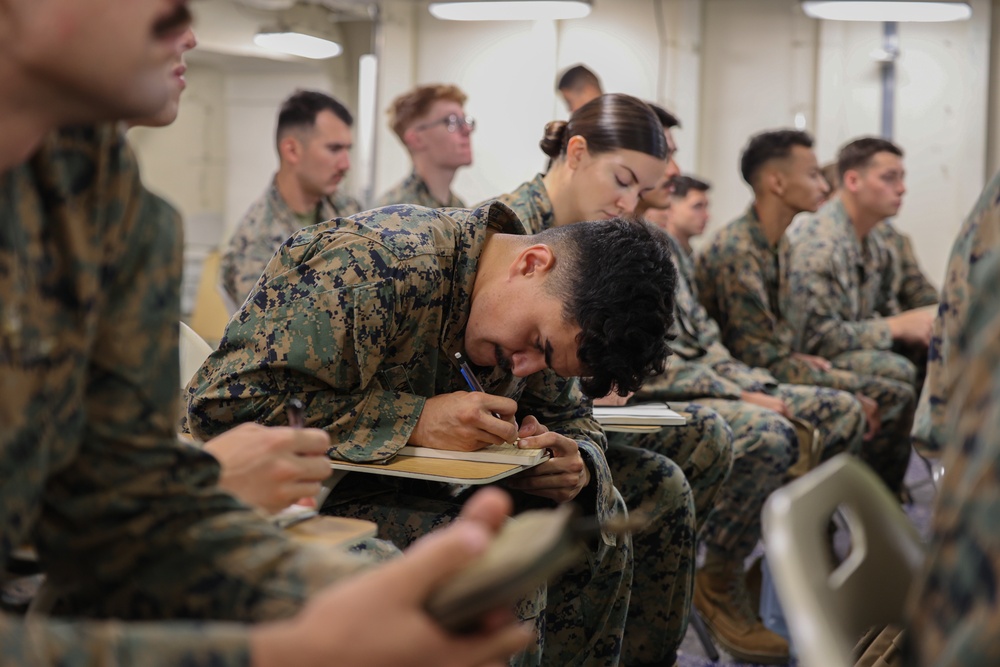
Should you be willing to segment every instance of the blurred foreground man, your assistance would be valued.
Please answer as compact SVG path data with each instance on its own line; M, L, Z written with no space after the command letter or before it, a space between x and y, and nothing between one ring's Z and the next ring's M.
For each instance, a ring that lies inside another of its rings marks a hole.
M414 553L320 594L306 606L306 596L355 571L363 564L345 555L293 546L257 514L217 489L218 465L208 454L176 443L177 333L181 255L180 227L171 208L142 188L135 165L117 125L92 123L156 115L170 96L164 68L179 55L189 16L184 0L10 0L0 4L0 144L0 381L4 399L0 406L0 565L22 544L33 542L57 598L59 621L0 618L0 664L278 665L293 659L302 665L365 664L479 665L503 659L529 641L524 630L503 624L478 636L450 637L422 612L428 590L485 548L508 507L503 495L484 495L469 505L465 521L414 549ZM322 443L323 433L275 429L275 436Z

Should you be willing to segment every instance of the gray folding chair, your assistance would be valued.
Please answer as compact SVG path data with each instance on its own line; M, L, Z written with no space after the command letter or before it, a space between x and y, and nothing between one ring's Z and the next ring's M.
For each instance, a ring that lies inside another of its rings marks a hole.
M802 667L847 667L852 664L851 650L869 627L901 621L908 591L924 559L924 551L916 531L894 497L870 468L848 454L841 454L773 493L763 508L763 535L771 571ZM851 534L851 552L841 564L831 563L827 526L834 512L842 511Z

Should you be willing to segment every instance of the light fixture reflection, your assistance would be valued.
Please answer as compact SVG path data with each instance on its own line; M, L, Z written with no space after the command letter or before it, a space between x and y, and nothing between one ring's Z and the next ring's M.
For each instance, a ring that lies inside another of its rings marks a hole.
M518 20L552 20L582 18L590 14L591 8L590 1L578 0L474 0L453 2L432 2L428 8L433 16L441 20L474 21L501 20L513 21Z
M949 1L905 0L803 0L802 6L805 13L812 18L849 21L904 22L940 22L966 20L972 17L972 7L966 2Z
M287 54L313 59L325 59L340 55L343 50L340 44L333 41L298 32L260 31L253 39L254 43L259 47Z

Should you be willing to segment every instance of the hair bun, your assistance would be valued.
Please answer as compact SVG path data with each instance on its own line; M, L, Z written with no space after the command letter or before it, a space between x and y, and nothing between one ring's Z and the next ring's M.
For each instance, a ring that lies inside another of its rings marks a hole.
M567 121L558 120L549 122L545 127L543 139L539 143L541 150L550 157L555 158L562 153L566 131L568 125Z

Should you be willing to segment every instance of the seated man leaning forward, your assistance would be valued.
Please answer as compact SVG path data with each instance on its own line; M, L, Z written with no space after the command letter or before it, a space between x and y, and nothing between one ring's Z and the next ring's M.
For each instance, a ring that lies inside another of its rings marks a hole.
M332 457L357 462L387 460L406 444L457 450L472 450L521 438L519 446L552 450L552 459L506 482L519 508L575 501L603 522L624 505L612 482L604 450L606 440L578 386L592 396L636 390L651 373L663 370L673 309L674 270L666 237L648 223L617 219L571 225L528 236L512 210L496 201L472 211L432 210L402 205L375 210L311 227L288 239L268 265L261 282L229 324L219 349L189 383L189 423L194 434L205 439L246 421L285 425L285 401L294 396L304 401L305 424L329 432ZM631 575L629 540L605 534L594 546L589 566L584 562L548 586L545 656L547 664L568 665L603 656L612 665L620 648ZM333 491L327 511L376 520L382 536L403 545L454 516L462 501L448 485L352 473ZM478 372L486 392L470 393L453 361L456 352L463 352Z

